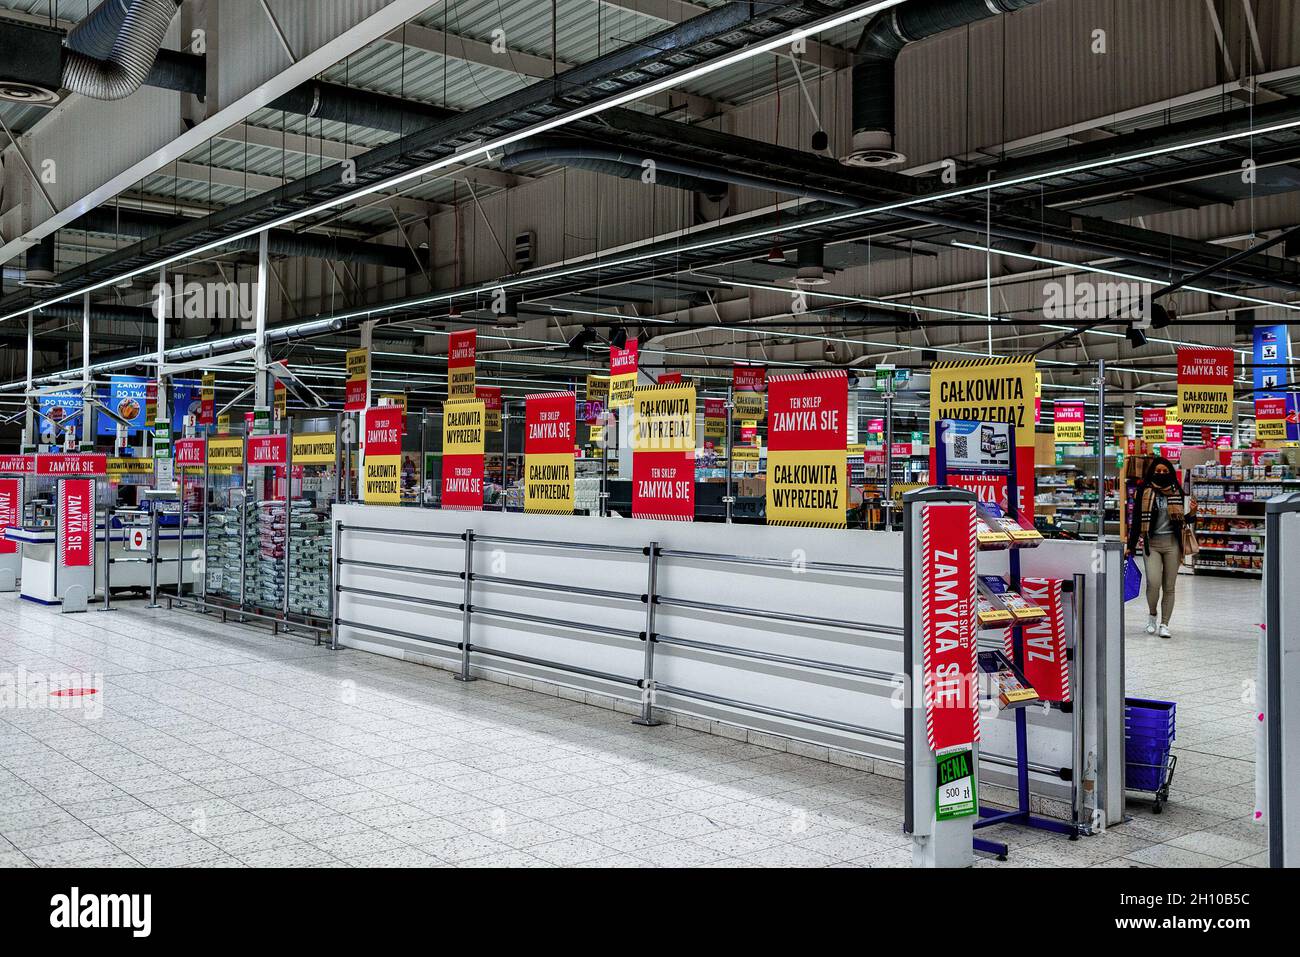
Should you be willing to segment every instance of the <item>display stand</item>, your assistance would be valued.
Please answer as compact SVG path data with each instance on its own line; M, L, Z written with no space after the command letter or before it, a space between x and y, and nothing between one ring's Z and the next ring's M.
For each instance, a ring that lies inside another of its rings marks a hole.
M1016 787L1016 806L1010 810L979 808L980 819L973 827L980 829L1002 824L1017 824L1067 835L1073 840L1080 837L1080 825L1033 815L1030 810L1030 772L1027 743L1027 715L1022 707L1014 711L1016 751L1015 755ZM1014 427L1005 430L1007 461L1004 466L960 467L960 474L978 473L1006 475L1007 499L1006 515L1019 518L1019 481ZM949 420L941 420L936 431L936 481L940 486L947 484L949 467L945 432L956 423ZM1023 626L1014 623L1010 628L1012 637L1013 663L1018 671L1023 672L1025 665ZM1022 588L1019 549L1011 548L1008 557L1010 588L1018 593ZM1005 859L1008 853L1007 844L975 837L974 848Z
M1300 596L1286 585L1300 559L1300 491L1271 498L1266 507L1265 599L1266 613L1262 667L1264 759L1261 763L1262 803L1268 825L1269 867L1300 867L1300 770Z

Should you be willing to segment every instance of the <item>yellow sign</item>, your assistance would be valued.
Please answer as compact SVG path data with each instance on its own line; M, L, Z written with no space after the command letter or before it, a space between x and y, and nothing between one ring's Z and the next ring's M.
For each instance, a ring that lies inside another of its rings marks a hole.
M632 372L609 377L609 408L621 408L631 406L634 400L634 392L636 388L637 372Z
M525 486L524 511L532 513L555 513L572 514L574 506L574 457L572 453L526 454L525 459Z
M766 414L766 393L747 391L733 392L733 413L736 418L744 420L762 420Z
M368 504L401 504L401 455L394 456L365 456L364 464L363 501Z
M292 435L292 464L297 465L334 464L336 459L336 437L334 433L301 433Z
M586 379L585 401L589 403L598 403L607 408L609 407L610 387L610 376L588 375Z
M153 474L154 470L153 460L148 458L110 457L106 459L106 471L109 476L119 476L129 474Z
M991 357L984 359L936 363L932 366L930 387L931 413L930 446L936 445L935 425L941 418L985 422L1010 422L1016 427L1016 448L1032 450L1034 441L1033 400L1035 388L1035 364L1032 359Z
M407 396L404 394L384 394L380 396L381 404L385 404L400 407L405 415L407 411Z
M483 455L485 451L485 422L486 416L485 403L481 400L447 402L444 406L443 431L443 455Z
M243 467L244 461L244 443L242 438L212 438L207 443L207 459L210 467L225 468Z
M847 458L856 460L860 459L864 456L866 449L866 444L851 443L847 445L846 450L847 454Z
M285 419L287 411L287 387L277 381L274 388L274 414L277 419Z
M230 418L229 414L222 414L217 417L217 431L219 435L228 435L230 431Z
M216 377L215 373L204 373L201 378L201 400L204 402L213 402L215 399L215 387Z
M704 437L707 439L714 439L725 438L726 434L726 426L727 420L724 418L706 416L704 420Z
M476 370L474 365L455 367L448 367L448 393L449 399L454 400L462 398L473 399L476 394Z
M1040 423L1041 413L1042 385L1042 376L1041 372L1035 371L1035 389L1034 393L1035 403L1035 424Z
M590 442L596 444L603 443L605 427L598 425L592 425L590 428Z
M346 354L346 367L349 379L360 380L369 378L370 358L370 352L368 348L364 347L350 350Z
M668 384L637 387L634 391L635 417L633 421L632 451L693 451L695 447L696 390L693 385Z
M843 528L847 525L847 461L844 450L809 451L805 450L768 450L766 519L769 524Z
M1276 441L1285 442L1287 438L1287 423L1285 418L1256 418L1256 438L1261 441Z
M740 473L746 473L757 472L760 458L760 449L756 446L738 446L733 447L731 453L731 460L733 471Z

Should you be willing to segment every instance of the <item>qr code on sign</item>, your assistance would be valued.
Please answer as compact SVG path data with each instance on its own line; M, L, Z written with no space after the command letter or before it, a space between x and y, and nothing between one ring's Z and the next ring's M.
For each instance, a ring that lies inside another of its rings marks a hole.
M964 458L968 456L968 438L965 436L955 436L953 442L953 455L958 458Z

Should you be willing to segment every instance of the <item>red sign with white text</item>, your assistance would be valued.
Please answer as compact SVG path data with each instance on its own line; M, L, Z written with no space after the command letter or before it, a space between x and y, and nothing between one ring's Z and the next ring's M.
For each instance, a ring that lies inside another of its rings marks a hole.
M526 416L525 455L572 454L575 446L576 428L576 395L571 392L532 394L526 397Z
M451 510L481 511L483 507L484 459L482 455L444 455L442 462L441 508Z
M671 372L659 375L657 379L657 384L676 384L683 382L683 373L679 372Z
M59 482L58 515L58 564L63 567L92 567L94 558L94 541L95 481L88 478L64 479Z
M246 466L251 467L267 466L280 467L287 465L288 435L272 435L269 436L250 437L247 442Z
M366 456L399 456L401 452L404 413L400 406L376 406L366 410L364 416L364 448Z
M841 370L801 374L774 376L768 384L768 446L771 451L845 450L847 443L847 374Z
M35 455L0 455L0 474L29 474L35 471Z
M351 379L346 382L345 389L345 411L352 412L366 409L369 379L362 379Z
M449 337L448 362L448 368L460 368L474 365L476 357L476 330L470 329L451 333Z
M623 348L611 345L610 352L610 375L615 376L636 373L638 366L638 340L630 337Z
M1058 702L1070 701L1069 666L1067 661L1064 610L1062 598L1061 579L1023 577L1021 581L1021 593L1027 601L1044 609L1047 615L1022 627L1022 634L1025 675L1042 700Z
M884 449L877 448L864 450L863 456L864 464L871 466L881 466L886 464L886 455Z
M751 366L735 365L733 369L733 390L738 392L743 391L750 391L763 392L766 388L766 367L760 366Z
M972 504L923 505L922 527L921 614L924 702L929 749L937 754L970 746L980 740L978 671L976 641L976 557L975 508Z
M87 454L69 453L67 454L45 454L36 456L36 474L46 476L99 476L107 474L107 457L102 454Z
M912 443L895 443L890 446L892 458L910 458L912 454Z
M23 479L19 477L0 478L0 554L16 554L19 549L19 543L4 538L4 530L9 527L18 527L22 525L23 491Z
M175 465L183 467L202 467L205 460L205 440L200 438L184 438L175 441L174 445Z
M633 457L633 481L632 512L633 518L686 521L693 521L695 493L694 453L679 451L638 451Z

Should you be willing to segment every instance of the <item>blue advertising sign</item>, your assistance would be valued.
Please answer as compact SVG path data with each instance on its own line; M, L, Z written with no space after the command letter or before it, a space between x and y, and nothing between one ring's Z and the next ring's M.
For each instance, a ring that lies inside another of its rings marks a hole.
M1291 356L1288 329L1285 324L1266 326L1257 326L1254 331L1253 369L1254 399L1282 394L1280 389L1290 378L1288 365Z
M80 413L83 407L83 400L79 389L71 388L60 392L43 395L38 398L39 430L42 442L48 444L56 440L62 432L62 423L77 415L73 423L80 434Z
M128 435L136 435L145 424L146 404L146 390L149 379L137 376L111 376L107 394L102 400L107 408L129 422ZM98 418L98 435L116 435L116 422L102 414Z
M1293 392L1286 395L1286 417L1287 441L1300 441L1300 396Z
M187 414L198 416L201 412L201 380L191 379L187 380L173 379L171 414L171 425L173 437L183 435L184 419Z

